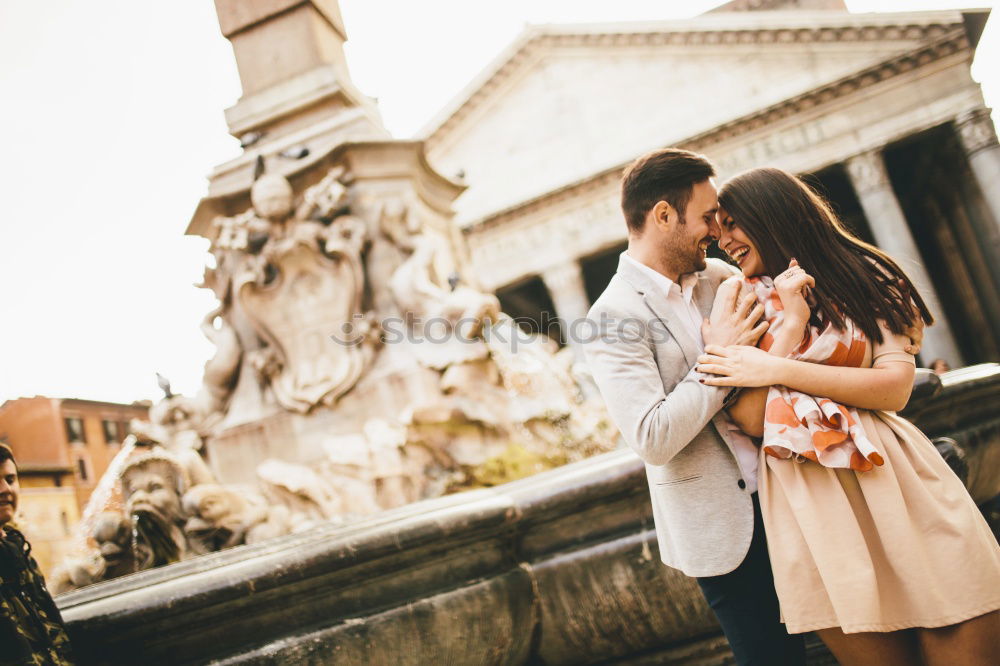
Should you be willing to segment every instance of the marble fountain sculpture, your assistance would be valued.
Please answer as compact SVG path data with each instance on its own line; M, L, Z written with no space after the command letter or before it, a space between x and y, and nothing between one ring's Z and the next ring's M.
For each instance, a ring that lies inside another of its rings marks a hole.
M216 214L208 232L212 260L199 286L212 290L219 303L204 319L201 328L217 349L205 366L203 386L195 396L174 395L164 383L165 397L151 409L149 421L133 423L133 433L96 490L82 522L87 553L63 565L55 586L58 592L242 544L251 544L329 521L344 523L418 500L476 487L490 486L614 449L616 434L599 399L591 398L570 353L543 336L526 334L501 311L496 296L478 289L442 201L429 205L402 160L423 159L419 145L400 142L346 145L293 180L308 182L298 196L288 176L264 173L264 160L259 158L247 208L233 215ZM423 163L424 179L450 195L462 191L433 172Z

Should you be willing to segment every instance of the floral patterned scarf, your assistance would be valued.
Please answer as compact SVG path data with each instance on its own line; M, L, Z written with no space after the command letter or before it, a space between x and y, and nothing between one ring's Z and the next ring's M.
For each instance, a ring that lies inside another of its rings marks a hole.
M883 459L865 433L856 410L826 398L812 396L781 386L771 386L768 391L764 421L763 448L766 454L781 459L793 458L800 462L808 459L827 467L868 471L883 464ZM822 330L811 325L807 326L802 343L787 356L792 359L835 366L861 367L866 353L867 336L851 321L845 318L845 330L839 330L830 323ZM763 350L769 350L783 321L782 303L770 277L756 277L748 280L764 310L764 316L770 324L759 345Z

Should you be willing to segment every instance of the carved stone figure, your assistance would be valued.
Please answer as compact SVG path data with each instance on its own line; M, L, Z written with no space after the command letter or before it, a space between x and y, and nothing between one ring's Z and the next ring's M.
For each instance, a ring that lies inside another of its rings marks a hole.
M413 249L412 253L393 273L389 281L389 288L407 326L414 334L415 343L413 350L420 362L427 367L442 370L450 365L486 358L488 351L479 338L486 322L499 316L499 303L494 295L478 291L463 285L449 285L447 276L440 276L436 265L438 253L444 252L443 241L424 232L408 240Z
M185 521L181 500L187 486L182 466L164 452L150 452L138 455L129 462L122 472L121 479L126 514L130 517L135 534L136 547L135 552L137 568L141 570L166 564L183 559L186 554L186 542L182 528Z
M322 480L332 488L336 488L342 502L341 506L342 516L361 516L373 514L382 509L377 500L377 484L374 478L370 444L367 437L362 433L329 437L322 446L327 457L319 464L317 471Z
M179 395L174 395L156 404L150 411L150 421L132 420L130 427L141 446L153 449L160 447L168 452L183 469L187 485L193 485L215 482L214 477L199 452L202 447L202 437L196 426L202 423L201 413L192 399Z
M382 204L379 217L379 227L383 235L387 238L397 247L406 252L411 252L415 249L413 242L421 232L419 217L415 213L413 207L408 205L399 197L389 197Z
M498 301L494 295L459 285L452 288L448 283L448 278L437 274L435 260L439 252L443 252L443 242L429 233L423 233L412 239L413 253L394 273L390 281L390 288L401 311L417 318L429 319L435 317L443 318L453 325L463 322L460 333L469 340L479 336L485 321L497 318L500 310Z
M263 218L276 223L286 219L292 210L294 193L289 181L280 175L270 174L264 174L255 181L250 190L251 202L256 213Z
M103 512L96 521L91 535L96 543L103 565L101 578L106 580L118 577L135 571L134 555L131 548L132 532L132 526L127 516L114 512Z
M191 488L184 496L182 501L185 514L189 516L184 527L189 546L194 554L212 552L242 544L251 544L292 532L292 525L288 508L281 506L267 506L262 497L250 488L238 488L215 484L203 484Z
M266 221L257 217L253 210L249 210L237 216L232 217L220 216L214 219L212 225L212 248L214 252L230 250L243 251L249 248L251 234L266 234L268 227Z
M344 183L350 179L342 167L333 167L316 186L309 188L303 193L302 200L296 210L295 218L299 220L313 220L328 223L334 219L349 212L348 199L348 190Z
M239 340L234 329L223 316L227 306L224 301L220 306L206 315L201 324L201 330L207 339L215 345L217 351L204 367L202 391L199 395L199 406L206 419L222 410L234 386L238 373L242 352ZM200 426L203 431L208 424L203 421Z
M289 508L297 522L327 520L341 515L342 504L334 489L328 484L313 470L305 466L273 459L267 459L258 466L257 473L265 500L272 505L282 505Z
M84 552L65 561L54 572L53 589L59 594L180 559L186 551L183 534L176 527L181 518L177 500L178 484L183 484L183 471L176 462L158 453L146 452L132 457L123 469L121 478L127 515L115 510L106 510L96 515L87 536L93 545Z
M92 551L81 557L72 557L65 560L56 567L49 580L49 584L54 594L59 595L67 593L80 588L100 582L104 579L103 561L97 551Z
M365 423L363 431L368 444L371 458L370 469L375 488L376 500L381 508L390 508L407 504L420 498L426 482L424 471L430 458L421 447L407 446L407 433L405 428L397 424L393 424L381 419L372 419Z

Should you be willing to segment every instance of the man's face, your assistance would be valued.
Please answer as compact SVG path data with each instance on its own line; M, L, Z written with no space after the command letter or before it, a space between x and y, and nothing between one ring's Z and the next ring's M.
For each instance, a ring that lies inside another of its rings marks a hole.
M718 206L717 190L713 181L710 179L694 185L682 219L678 219L666 237L665 251L670 265L681 275L706 269L707 250L711 243L719 237L718 223L716 217Z
M16 511L18 502L19 488L18 476L16 467L13 461L9 460L5 460L0 465L0 529L12 520Z

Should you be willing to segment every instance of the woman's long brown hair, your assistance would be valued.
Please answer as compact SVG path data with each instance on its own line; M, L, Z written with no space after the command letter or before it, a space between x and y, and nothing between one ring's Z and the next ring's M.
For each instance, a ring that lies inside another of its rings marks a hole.
M725 183L719 191L720 205L752 242L762 260L766 274L773 277L784 271L793 257L816 281L812 324L821 325L828 322L843 330L845 317L850 319L874 342L883 342L877 320L882 320L893 333L902 334L918 314L928 326L934 321L925 303L903 270L885 253L858 238L845 228L826 201L796 176L776 168L758 168L741 173Z

